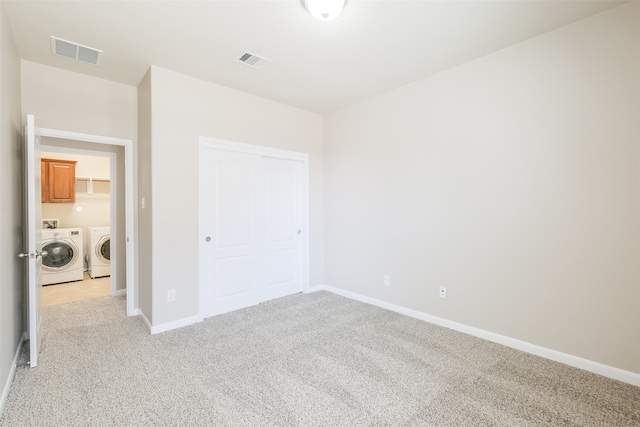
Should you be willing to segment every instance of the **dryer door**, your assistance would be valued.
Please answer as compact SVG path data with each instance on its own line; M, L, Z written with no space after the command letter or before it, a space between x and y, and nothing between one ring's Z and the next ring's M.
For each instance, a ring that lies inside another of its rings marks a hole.
M42 257L43 270L48 271L59 271L64 270L74 263L77 259L79 253L78 249L74 243L66 240L51 240L43 242L43 251L47 251L47 255Z
M105 263L110 263L110 236L103 236L100 240L96 246L96 254L99 260Z

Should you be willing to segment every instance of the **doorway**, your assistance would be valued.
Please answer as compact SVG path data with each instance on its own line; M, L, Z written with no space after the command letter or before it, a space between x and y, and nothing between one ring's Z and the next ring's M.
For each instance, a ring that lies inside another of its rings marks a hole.
M26 276L28 335L30 344L29 349L29 362L32 368L37 366L42 337L42 257L49 255L42 248L42 223L41 208L42 184L41 177L42 165L40 147L43 139L51 138L56 142L50 145L71 148L90 148L77 145L89 144L99 151L115 152L117 160L116 174L111 178L118 183L117 212L124 212L116 216L116 226L114 230L114 239L122 248L121 255L123 262L114 272L123 276L126 283L126 315L131 316L137 315L137 287L134 281L134 256L135 246L133 178L133 140L108 137L36 127L34 115L27 115L24 134L25 152L25 220L24 225L26 248L18 256L27 260ZM52 162L52 168L47 168L49 174L66 176L66 180L61 178L61 184L66 181L67 185L56 186L44 196L60 200L68 200L73 192L68 184L75 181L75 177L71 178L72 168L68 167L65 174L61 162ZM70 233L67 237L72 241L75 233Z
M73 187L75 197L71 201L59 202L44 199L42 204L43 240L43 249L49 254L43 257L43 306L53 305L104 296L116 296L125 294L125 283L118 283L118 275L111 272L111 253L110 224L116 224L117 210L114 201L118 200L117 185L112 185L111 177L116 175L117 153L106 152L77 148L72 149L58 146L41 145L41 156L43 160L43 170L56 166L59 162L68 163L75 168ZM68 266L63 262L65 257L69 260ZM43 142L51 142L45 138Z
M135 257L134 202L133 144L131 140L70 132L43 128L39 128L38 133L43 151L65 154L100 157L109 159L109 180L108 184L110 197L109 215L110 237L110 295L126 295L127 303L127 316L134 316L138 314L137 287L134 278ZM93 224L99 226L105 224Z

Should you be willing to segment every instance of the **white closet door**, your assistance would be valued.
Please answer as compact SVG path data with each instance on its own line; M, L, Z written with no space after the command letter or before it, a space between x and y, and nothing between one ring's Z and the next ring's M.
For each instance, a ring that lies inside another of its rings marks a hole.
M266 227L264 248L266 269L266 281L262 298L263 302L302 291L302 255L301 251L302 215L302 164L298 161L266 157L262 162L265 178L265 209Z
M262 266L260 242L263 238L260 222L263 215L261 210L263 195L260 156L206 148L203 152L202 188L204 223L204 243L201 247L206 251L205 264L202 268L206 282L204 299L205 317L227 312L260 303L259 293L262 287L260 283Z
M201 252L202 309L204 318L246 307L301 291L303 262L302 247L302 199L302 162L298 161L236 152L213 148L202 148L201 153L200 171L201 181Z

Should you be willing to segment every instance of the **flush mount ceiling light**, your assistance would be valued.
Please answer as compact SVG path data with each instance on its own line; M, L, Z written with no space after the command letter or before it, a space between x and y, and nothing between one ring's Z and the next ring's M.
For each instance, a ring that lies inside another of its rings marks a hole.
M302 0L304 6L313 17L321 21L331 21L338 17L341 13L345 5L347 0Z

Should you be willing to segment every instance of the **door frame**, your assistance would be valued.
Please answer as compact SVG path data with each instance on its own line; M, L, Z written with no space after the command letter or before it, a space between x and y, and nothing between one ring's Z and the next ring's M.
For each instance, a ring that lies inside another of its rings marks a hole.
M207 261L204 257L206 244L205 240L204 207L203 203L205 192L202 184L203 180L204 158L202 151L206 149L214 149L246 154L250 154L289 160L300 161L302 165L302 220L301 247L302 255L301 276L302 292L308 292L309 288L309 155L305 153L230 141L211 137L199 136L199 142L198 187L199 197L199 245L199 314L202 319L205 312L204 289L205 285L204 280L205 275L204 266Z
M36 134L40 137L63 139L107 145L120 146L124 147L125 191L125 228L124 233L117 233L117 238L125 238L126 280L126 316L135 316L139 314L138 305L138 287L135 278L135 267L136 235L134 211L135 204L134 200L134 172L133 141L129 139L103 136L43 128L36 128ZM116 167L116 162L113 158L110 166L112 174L111 188L112 194L118 175L113 173ZM112 202L110 215L115 219L115 203ZM49 144L45 144L46 147L56 147ZM116 266L112 265L112 269Z

